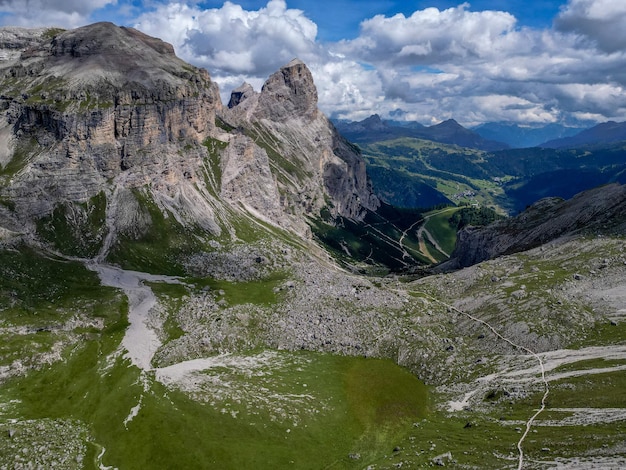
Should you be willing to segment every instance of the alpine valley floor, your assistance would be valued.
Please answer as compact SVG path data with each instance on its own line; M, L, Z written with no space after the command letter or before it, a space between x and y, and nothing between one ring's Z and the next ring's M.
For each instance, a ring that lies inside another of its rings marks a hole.
M398 277L374 278L356 276L292 251L290 270L244 282L143 274L93 262L70 261L20 246L2 252L3 291L10 294L3 308L0 466L4 468L412 468L443 464L455 468L619 468L626 464L626 412L625 404L626 330L623 322L626 260L623 238L585 238L564 240L517 255L507 256L452 273L412 280Z

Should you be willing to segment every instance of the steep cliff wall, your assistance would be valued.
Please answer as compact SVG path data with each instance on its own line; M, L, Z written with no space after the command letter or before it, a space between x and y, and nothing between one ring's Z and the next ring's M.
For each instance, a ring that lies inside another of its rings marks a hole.
M240 211L308 237L310 231L306 216L319 217L321 209L328 208L332 214L361 220L367 210L375 210L379 204L370 187L363 162L355 148L346 142L317 108L317 92L309 69L296 59L270 77L259 94L248 85L234 91L229 110L222 107L218 88L207 71L191 66L175 56L172 46L131 28L121 28L109 23L99 23L69 31L0 29L0 89L0 227L28 234L36 233L38 221L47 220L58 206L73 206L67 213L78 214L99 193L105 196L107 214L106 231L138 235L144 232L148 213L131 200L139 191L180 224L198 227L216 236L226 231L236 236L227 218Z
M516 217L504 220L485 227L466 227L459 232L456 247L449 261L439 266L441 270L467 267L502 255L516 253L540 246L560 237L574 236L586 233L622 233L626 227L626 186L611 184L581 193L567 201L557 198L548 198L540 200Z
M176 183L201 180L201 142L214 132L215 113L221 108L218 88L205 70L195 68L175 57L171 46L132 29L120 28L108 22L51 35L35 31L20 54L0 63L0 84L3 90L0 106L4 111L0 123L5 151L1 197L11 201L13 211L3 213L16 229L30 230L34 220L51 212L56 204L67 201L83 202L103 191L112 191L111 180L132 188L148 184L169 189L174 196ZM180 151L186 146L190 149L189 158L184 158Z
M317 108L317 93L311 73L304 63L295 59L268 78L260 93L255 93L249 85L244 85L233 92L228 108L223 111L224 120L254 138L255 142L267 150L284 205L289 206L297 215L304 214L316 216L322 208L326 207L334 214L358 220L362 219L366 210L376 210L380 203L372 193L365 169L365 165L357 150L341 137L330 122Z

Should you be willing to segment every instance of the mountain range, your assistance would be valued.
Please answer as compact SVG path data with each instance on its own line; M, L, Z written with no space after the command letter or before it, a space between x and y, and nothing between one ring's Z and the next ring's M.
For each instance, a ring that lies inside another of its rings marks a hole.
M336 127L347 139L359 144L367 144L404 137L422 139L469 148L490 151L509 149L538 147L547 148L570 148L588 145L604 145L626 140L626 123L609 122L599 124L590 128L564 126L559 124L549 124L542 126L523 126L518 124L503 122L485 123L471 129L465 128L452 118L435 125L426 127L416 122L405 121L382 120L377 114L360 121L333 120Z
M626 378L626 324L623 305L626 298L625 205L623 143L574 149L513 149L485 139L452 120L430 127L384 122L376 115L360 123L331 123L318 108L316 87L307 65L296 58L269 76L259 91L244 82L225 105L209 72L178 59L171 45L134 29L98 22L75 30L0 28L0 435L0 468L221 468L225 469L412 468L455 466L462 468L622 468L626 463ZM550 193L555 187L570 189L586 170L604 184L561 199ZM438 207L398 207L385 199L393 196L418 203L427 196L439 201ZM519 209L513 218L495 213L506 205Z
M486 139L498 141L505 143L512 148L525 148L541 146L546 142L562 138L571 137L586 129L581 127L568 127L554 123L541 126L532 126L528 125L524 126L518 124L505 122L491 122L482 124L471 129Z
M403 137L419 138L443 143L484 150L497 150L508 148L506 144L485 139L476 133L465 128L452 119L440 123L429 127L414 125L400 125L396 122L383 121L378 115L373 115L364 120L357 122L335 121L335 126L347 139L356 143L369 143Z
M626 140L626 122L618 123L613 121L609 121L584 130L574 135L548 141L539 146L549 148L570 148L584 146L593 146L610 144Z

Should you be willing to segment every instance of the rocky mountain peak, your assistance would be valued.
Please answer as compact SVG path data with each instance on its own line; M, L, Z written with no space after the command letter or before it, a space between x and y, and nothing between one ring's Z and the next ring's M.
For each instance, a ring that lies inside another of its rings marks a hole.
M209 73L178 59L170 45L130 28L122 28L109 23L98 23L69 31L47 30L17 35L29 39L9 42L19 44L21 54L0 62L0 184L0 201L11 201L0 206L0 227L35 234L39 222L57 210L86 214L86 202L106 197L106 227L99 227L100 234L107 233L107 240L114 240L118 233L139 236L145 230L148 210L144 207L151 202L182 225L202 228L217 236L225 229L236 236L228 218L217 214L242 213L303 235L310 233L307 217L319 217L325 207L333 215L358 219L378 207L358 151L341 137L317 107L317 92L310 70L299 60L293 60L270 77L259 94L247 83L234 91L228 109L222 106L217 85L211 81Z
M245 100L256 94L253 88L250 84L246 82L239 87L235 89L231 92L231 96L228 105L229 109L233 108L237 106Z
M311 73L307 66L299 59L293 59L290 63L284 66L278 71L270 76L263 86L258 100L266 118L278 121L284 121L294 116L314 117L318 112L317 106L318 100L317 90Z
M8 176L0 182L0 194L14 202L15 212L5 212L7 225L26 229L37 218L49 213L62 201L83 203L101 192L113 191L108 182L119 177L125 187L141 186L149 181L172 192L183 190L175 184L186 179L194 180L193 162L179 160L182 146L196 150L215 130L215 112L222 107L217 85L212 82L207 71L191 66L175 56L170 45L132 29L118 27L110 23L98 23L69 31L50 30L19 33L22 53L0 62L0 86L3 92L0 102L0 163ZM8 172L5 166L13 161L14 171ZM167 181L156 173L167 175Z
M147 52L146 47L159 54L174 55L174 47L159 39L151 37L133 28L120 27L108 22L101 22L64 32L54 37L51 43L52 56L63 56L68 55L72 57L105 56L110 60L120 59L127 60L131 57L139 57Z
M63 89L64 97L74 97L86 92L102 96L107 95L107 100L131 90L141 94L140 89L168 88L168 93L177 89L181 90L195 84L206 87L210 84L210 77L206 71L191 66L175 56L173 47L169 44L131 28L119 27L111 23L102 22L67 31L49 29L42 32L37 30L29 32L2 29L0 39L7 37L6 44L0 43L7 59L0 63L0 67L11 76L26 79L34 87L51 92L56 85ZM8 54L17 47L22 54Z
M294 59L268 78L260 93L254 92L251 86L245 84L233 91L228 107L222 115L223 120L234 128L249 129L248 134L253 135L261 131L259 142L263 142L269 155L281 155L288 158L280 158L273 162L274 168L279 168L278 177L279 193L283 193L283 200L299 215L316 216L330 201L329 210L331 214L361 220L368 210L376 210L381 202L373 195L366 173L364 161L355 149L345 140L317 107L318 94L311 72L301 60ZM288 177L282 177L280 173L289 167Z
M465 130L456 120L452 119L448 119L448 120L442 122L432 127L435 127L433 128L445 129L456 130L463 129Z
M362 121L361 122L364 129L371 130L382 130L387 128L387 127L378 114L374 114Z

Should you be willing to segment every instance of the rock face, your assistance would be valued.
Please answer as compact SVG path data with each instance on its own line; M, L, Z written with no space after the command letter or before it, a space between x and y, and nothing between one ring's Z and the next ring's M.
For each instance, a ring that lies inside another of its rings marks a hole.
M540 200L518 216L480 228L468 226L459 232L456 247L449 260L438 268L442 270L466 267L503 255L521 252L541 245L561 237L573 236L582 232L623 232L626 227L626 186L611 184L581 193L566 201L556 198L548 198Z
M320 208L328 207L332 215L339 215L358 220L362 219L367 210L375 211L381 203L373 194L365 169L365 164L355 148L342 138L328 120L317 108L317 93L311 73L301 61L294 59L266 81L260 93L255 93L249 85L244 85L233 92L228 108L223 111L223 119L234 127L246 129L249 134L258 136L257 142L268 152L270 164L275 170L278 190L282 197L282 205L289 207L295 215L319 213ZM282 161L277 155L285 156L288 161Z
M32 37L30 44L38 37L37 44L24 49L19 57L1 63L0 74L3 92L1 108L5 110L0 118L0 133L3 137L5 179L0 190L2 197L13 202L14 210L3 218L16 227L32 231L33 220L50 213L60 201L84 202L102 191L113 191L108 182L113 181L132 188L151 183L173 187L176 180L194 179L200 163L183 159L179 153L182 143L200 143L214 131L215 112L221 108L218 89L206 71L192 67L175 57L172 47L132 29L121 28L109 23L99 23L49 37L45 34ZM165 172L169 178L160 178Z
M297 59L295 59L272 75L264 84L259 99L259 106L255 113L257 118L264 118L269 120L283 123L290 119L298 118L308 120L314 120L320 113L317 108L317 102L318 98L312 75L304 63Z
M332 214L358 219L367 211L378 208L378 200L372 195L362 159L354 149L340 137L317 107L317 93L311 74L302 62L295 60L270 77L259 94L247 84L234 91L228 108L223 108L218 89L207 71L191 66L175 56L172 46L131 28L121 28L109 23L99 23L69 31L48 30L0 29L0 228L28 234L36 233L38 220L50 216L59 205L72 205L74 213L99 194L106 195L107 231L137 234L145 230L147 215L139 209L138 196L154 201L164 214L217 235L230 228L227 215L239 210L303 235L310 231L303 215L318 217L322 208L328 207Z
M47 28L31 29L15 27L5 27L0 29L0 60L18 59L24 50L38 46L42 36L49 30Z

